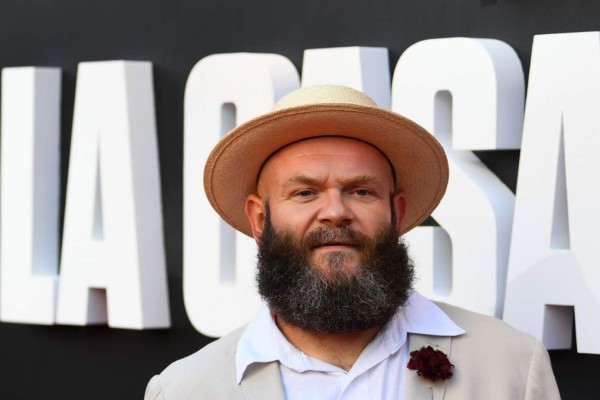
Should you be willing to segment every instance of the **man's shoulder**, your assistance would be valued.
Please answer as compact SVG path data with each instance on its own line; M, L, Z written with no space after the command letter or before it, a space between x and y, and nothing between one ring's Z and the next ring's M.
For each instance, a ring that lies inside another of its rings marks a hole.
M448 398L487 398L542 399L547 400L560 398L548 354L542 343L531 335L521 332L500 319L470 311L443 303L436 303L454 322L467 332L452 339L450 358L455 366L455 374L447 388Z
M190 373L198 374L199 371L208 370L214 370L218 364L226 364L234 368L235 362L235 355L237 344L244 330L242 327L221 338L216 340L205 346L196 352L186 357L174 362L165 369L160 376L168 376L172 375L179 376L186 373Z
M462 335L464 339L485 341L488 345L495 340L500 340L506 344L510 343L519 344L533 348L536 344L537 340L532 336L523 332L518 330L500 319L468 310L455 306L439 302L434 303L443 310L455 323L466 331L466 335Z
M227 395L231 395L231 391L235 391L236 374L235 357L237 345L239 339L245 328L243 327L207 345L193 354L172 363L159 375L155 376L149 384L147 389L146 398L158 399L162 398L173 399L188 398L192 395L196 396L200 395L213 396L212 398L223 398ZM157 393L161 396L155 395L149 393ZM227 382L232 383L227 386Z
M469 366L480 365L482 360L495 365L495 370L503 370L507 383L527 377L533 364L538 361L549 364L548 354L541 342L532 336L516 329L500 319L486 315L481 314L443 303L438 303L439 307L458 325L467 332L452 339L452 353L457 364L461 364L461 369L465 369ZM471 375L475 376L481 371L471 371ZM498 374L495 378L501 380Z

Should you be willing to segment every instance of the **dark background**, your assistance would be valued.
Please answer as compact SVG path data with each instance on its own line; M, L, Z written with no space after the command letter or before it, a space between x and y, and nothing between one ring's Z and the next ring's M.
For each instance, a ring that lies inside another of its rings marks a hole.
M27 66L57 66L63 69L62 102L62 206L64 201L77 63L84 61L123 59L153 62L161 170L163 205L172 326L170 330L130 331L98 327L38 326L0 323L0 399L58 398L63 399L117 399L142 398L147 380L174 360L190 353L210 342L191 326L184 309L182 293L182 202L183 104L185 82L193 65L207 55L242 51L276 53L286 56L300 69L304 49L345 46L371 46L389 48L391 68L407 47L423 39L462 36L500 39L511 45L519 55L527 76L533 36L537 34L575 32L600 30L600 2L593 0L383 0L360 1L340 0L267 1L221 0L106 0L99 2L75 0L0 0L0 67ZM585 355L572 350L550 352L563 399L598 399L598 394L592 383L600 370L600 355ZM477 152L477 155L515 191L519 151Z

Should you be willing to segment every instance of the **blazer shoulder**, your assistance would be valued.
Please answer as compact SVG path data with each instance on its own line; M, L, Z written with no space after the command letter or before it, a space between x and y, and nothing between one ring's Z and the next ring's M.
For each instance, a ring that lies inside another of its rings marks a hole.
M159 393L166 399L185 399L203 395L207 398L235 398L234 394L240 390L236 380L235 355L238 341L245 328L243 327L207 345L195 353L172 363L159 375L154 377L149 384L146 392Z
M455 368L455 375L447 388L448 399L477 398L547 400L560 398L547 351L541 342L532 336L516 329L502 320L470 311L443 303L436 303L455 323L467 332L452 339L451 358Z
M537 341L534 337L517 329L500 319L468 310L455 306L440 302L435 302L455 323L467 332L465 336L474 339L480 337L484 339L488 344L495 339L502 340L503 343L520 343L528 347L533 351Z

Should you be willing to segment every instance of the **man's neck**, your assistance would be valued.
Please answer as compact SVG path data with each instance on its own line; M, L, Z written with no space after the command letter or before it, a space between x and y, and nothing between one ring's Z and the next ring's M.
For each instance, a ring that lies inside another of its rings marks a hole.
M287 340L305 354L324 361L348 371L350 370L364 349L373 339L377 334L381 328L377 327L358 332L334 334L311 331L287 324L275 316L273 316L276 323L280 330Z

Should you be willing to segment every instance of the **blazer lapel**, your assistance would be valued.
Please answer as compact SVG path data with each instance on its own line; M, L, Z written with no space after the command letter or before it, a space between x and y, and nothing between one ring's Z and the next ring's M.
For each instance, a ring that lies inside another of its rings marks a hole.
M271 362L262 364L254 364L251 368L247 370L240 384L246 400L285 400L285 396L281 379L278 362Z
M444 398L447 381L437 380L435 382L421 377L417 375L416 371L408 371L407 378L407 400L443 400ZM441 336L435 336L416 334L409 334L409 353L413 351L418 350L422 347L430 346L437 350L441 350L450 357L451 353L451 337Z

